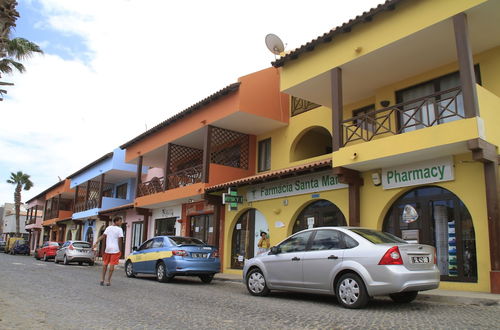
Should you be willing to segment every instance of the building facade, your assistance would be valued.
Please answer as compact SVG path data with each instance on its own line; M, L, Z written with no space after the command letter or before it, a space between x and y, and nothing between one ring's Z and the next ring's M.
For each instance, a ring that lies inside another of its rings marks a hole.
M225 271L238 273L242 260L255 254L255 240L247 239L268 228L272 245L299 229L330 225L362 226L388 231L409 241L429 244L436 247L442 289L500 292L500 221L498 213L498 146L500 142L499 120L495 113L500 106L500 42L496 37L500 25L487 23L500 21L500 4L496 1L401 1L391 0L285 55L272 64L281 71L281 91L291 95L290 125L257 137L257 143L270 141L270 156L268 171L254 177L208 188L214 193L235 185L246 200L236 211L226 212L225 244L233 249L225 255ZM321 164L328 159L332 166L325 171ZM312 173L303 174L304 168L312 167Z

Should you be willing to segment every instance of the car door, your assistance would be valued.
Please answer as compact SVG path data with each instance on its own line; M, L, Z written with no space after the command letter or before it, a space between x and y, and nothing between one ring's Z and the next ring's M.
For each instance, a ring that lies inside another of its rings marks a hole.
M57 250L56 254L55 259L59 261L62 261L64 257L64 255L67 249L70 244L69 240L68 242L66 242ZM48 249L48 247L45 248Z
M311 244L307 252L304 253L302 257L303 263L304 287L311 290L328 291L330 290L336 268L338 268L343 260L344 246L343 233L337 230L325 229L315 230L314 235L311 239Z
M43 258L44 253L47 253L45 252L47 245L48 247L48 242L44 242L42 246L41 247L38 252L38 256L39 258Z
M268 281L271 286L276 288L280 287L285 289L292 288L301 288L303 280L302 265L302 257L306 249L311 235L311 231L297 233L278 245L279 253L266 255L261 259L265 266L267 273Z
M160 253L163 249L164 245L164 241L163 237L157 237L152 239L152 242L148 249L144 254L143 262L144 266L143 271L149 273L156 273L156 264L157 260L162 258Z
M153 240L151 239L142 244L136 252L132 255L130 259L131 259L133 263L133 267L135 272L144 272L146 269L146 261L147 254L152 246Z

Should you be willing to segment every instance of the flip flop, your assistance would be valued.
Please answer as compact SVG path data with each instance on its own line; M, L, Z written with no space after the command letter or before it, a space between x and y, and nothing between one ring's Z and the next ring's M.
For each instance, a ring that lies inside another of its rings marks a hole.
M104 281L101 281L100 284L102 286L104 286Z
M107 284L106 282L106 286L111 286L111 283L108 282Z

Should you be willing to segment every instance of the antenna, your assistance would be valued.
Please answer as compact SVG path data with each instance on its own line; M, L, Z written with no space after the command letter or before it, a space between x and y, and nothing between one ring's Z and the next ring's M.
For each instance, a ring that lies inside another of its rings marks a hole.
M265 38L265 42L267 47L272 53L276 55L280 55L284 50L285 48L283 43L281 39L276 35L271 33L272 34L267 34Z

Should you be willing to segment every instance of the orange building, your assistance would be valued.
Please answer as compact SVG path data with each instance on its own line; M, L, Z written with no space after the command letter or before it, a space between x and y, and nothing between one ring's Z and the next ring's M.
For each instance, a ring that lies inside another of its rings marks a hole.
M151 218L145 222L143 230L143 240L158 235L189 235L219 247L222 253L224 208L219 197L205 195L206 187L249 176L255 174L257 165L256 156L256 136L268 131L286 126L288 122L288 97L279 92L279 73L274 67L240 77L237 83L231 84L163 122L121 146L126 152L126 162L150 167L148 175L137 175L137 195L134 206L151 211Z

